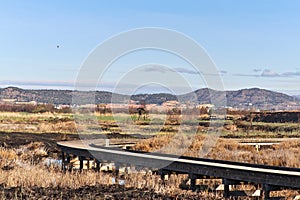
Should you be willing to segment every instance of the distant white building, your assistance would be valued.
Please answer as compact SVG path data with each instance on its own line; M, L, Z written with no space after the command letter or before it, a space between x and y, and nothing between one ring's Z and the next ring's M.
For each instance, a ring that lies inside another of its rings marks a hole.
M214 107L214 105L212 104L202 104L195 106L199 109L204 108L210 109Z
M28 102L15 102L15 104L22 105L32 105L36 106L38 103L35 101L32 101Z
M16 99L1 99L1 102L4 103L15 103L16 101Z

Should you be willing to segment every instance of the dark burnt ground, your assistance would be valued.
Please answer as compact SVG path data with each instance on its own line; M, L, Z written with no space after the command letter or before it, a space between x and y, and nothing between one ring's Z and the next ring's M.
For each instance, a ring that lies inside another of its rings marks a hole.
M42 188L38 187L24 188L18 187L10 188L6 188L0 185L0 197L3 199L33 199L31 200L42 199L48 200L53 199L99 199L103 200L114 199L127 199L154 200L159 199L163 200L182 199L207 199L207 197L204 197L199 194L179 194L169 195L159 194L152 190L129 188L125 188L124 186L114 185L106 186L108 185L98 185L94 186L87 186L76 189L62 188ZM216 197L212 198L216 200Z
M134 138L143 137L139 135L126 135L117 133L107 134L108 135L100 134L93 134L89 135L87 134L80 136L82 135L76 134L72 134L50 133L31 133L9 132L0 132L0 146L7 148L17 148L23 145L26 145L33 142L39 142L43 143L49 154L51 156L54 154L60 153L60 149L56 147L58 146L55 144L59 141L63 141L78 140L83 137L89 139L98 138L96 139L103 138L109 138L109 139L113 138L115 139L126 138L131 139L129 138Z

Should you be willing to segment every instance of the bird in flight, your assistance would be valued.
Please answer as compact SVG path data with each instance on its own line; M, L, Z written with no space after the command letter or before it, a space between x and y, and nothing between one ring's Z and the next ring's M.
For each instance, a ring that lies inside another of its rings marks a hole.
M58 48L60 48L60 45L55 46Z

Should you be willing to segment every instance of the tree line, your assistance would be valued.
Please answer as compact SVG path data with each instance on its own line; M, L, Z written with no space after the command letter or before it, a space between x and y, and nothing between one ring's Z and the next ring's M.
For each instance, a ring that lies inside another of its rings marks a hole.
M60 109L56 108L53 104L36 104L38 105L30 104L7 104L4 103L0 104L0 111L3 112L18 112L37 113L53 112L60 113L70 113L72 112L71 108L67 107L64 107Z

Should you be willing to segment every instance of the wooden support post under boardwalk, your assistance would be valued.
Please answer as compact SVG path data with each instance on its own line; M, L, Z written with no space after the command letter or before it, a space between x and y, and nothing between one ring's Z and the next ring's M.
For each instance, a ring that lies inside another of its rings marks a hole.
M224 197L226 198L230 197L230 186L239 185L240 183L240 181L231 179L222 179L222 182L224 186Z
M161 177L161 180L164 182L168 180L169 178L169 172L165 170L161 169L159 171L158 169L158 173Z
M266 200L270 199L270 192L273 191L282 189L278 186L277 186L266 184L263 185L263 189L264 199Z
M230 197L230 193L229 186L228 184L224 184L224 197L226 198Z
M196 179L197 177L193 174L189 174L190 182L190 189L193 191L197 190L196 189Z
M270 198L270 190L266 189L264 189L263 192L264 200L269 200Z
M191 180L191 190L194 191L196 190L196 180L197 179L193 178Z
M96 160L96 171L100 171L100 163L101 165L100 161Z
M120 163L115 163L115 174L117 178L119 175L119 173L120 169L119 171L120 167Z
M80 167L79 168L81 172L83 169L83 162L84 158L80 156L79 155Z
M71 171L70 160L71 160L70 155L71 154L66 154L67 159L66 163L67 162L68 171Z
M160 169L159 171L159 175L160 175L162 181L166 180L164 179L165 177L164 178L165 175L163 171L163 170Z
M222 195L226 198L230 197L230 193L229 184L227 180L226 179L222 179L222 180L224 187L224 195Z
M62 166L62 171L65 171L65 154L62 150L62 163L61 168Z
M87 168L89 171L90 167L90 159L88 157L87 162Z

